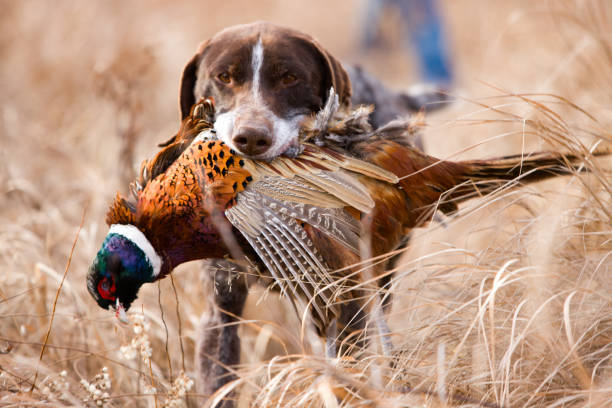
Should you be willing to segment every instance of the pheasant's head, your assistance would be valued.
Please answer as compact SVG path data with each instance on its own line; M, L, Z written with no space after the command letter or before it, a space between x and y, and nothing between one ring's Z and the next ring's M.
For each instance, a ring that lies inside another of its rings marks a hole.
M106 309L112 306L116 309L118 316L122 317L136 298L140 286L147 282L153 282L159 274L162 262L159 256L147 238L139 229L132 225L114 224L110 229L94 261L89 270L87 281L88 290L100 306Z

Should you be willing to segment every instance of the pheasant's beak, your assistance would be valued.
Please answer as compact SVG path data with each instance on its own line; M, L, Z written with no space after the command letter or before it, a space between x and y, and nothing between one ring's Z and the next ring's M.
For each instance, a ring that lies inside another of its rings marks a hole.
M120 301L118 297L116 300L115 306L116 312L116 316L121 323L128 324L129 322L126 312L124 307Z

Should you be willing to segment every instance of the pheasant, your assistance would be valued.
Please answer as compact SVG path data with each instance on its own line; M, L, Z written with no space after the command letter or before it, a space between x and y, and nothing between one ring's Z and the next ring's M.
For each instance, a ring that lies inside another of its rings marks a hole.
M232 253L232 246L236 246L267 268L282 292L320 298L314 305L317 327L322 330L326 325L330 309L338 308L331 299L334 283L324 253L320 253L315 241L329 240L330 247L341 245L355 255L359 253L360 213L367 214L376 206L366 187L356 176L391 184L399 182L396 175L375 165L333 150L305 144L299 158L280 157L271 162L258 162L239 156L223 142L216 140L209 119L213 111L211 101L196 104L176 136L162 145L164 149L151 161L143 163L140 179L132 185L135 201L130 202L118 194L107 215L110 230L90 270L87 287L101 307L115 306L119 314L129 308L142 284L162 278L178 265L191 260L223 257Z
M363 285L372 272L380 284L385 284L383 263L374 264L366 271L359 265L362 253L370 257L377 257L396 249L413 228L429 223L436 211L452 213L462 201L490 193L516 178L525 183L574 172L573 167L580 165L580 157L554 153L537 153L524 160L520 155L488 160L450 162L429 156L410 146L405 134L416 130L405 126L403 134L395 129L372 132L362 123L368 109L357 110L339 119L332 99L305 130L300 152L294 157L279 157L267 162L242 157L216 138L211 122L214 111L213 101L205 100L195 104L176 135L162 146L162 150L151 160L143 162L139 180L133 184L133 200L117 195L107 214L106 221L110 229L90 269L87 279L88 290L102 308L114 307L119 315L130 307L142 285L163 278L181 263L197 259L248 258L264 278L269 279L293 301L306 300L316 329L322 334L337 321L349 332L361 327L352 316L362 309ZM232 313L240 315L246 294L244 288L218 301ZM364 238L369 237L370 246L363 251Z

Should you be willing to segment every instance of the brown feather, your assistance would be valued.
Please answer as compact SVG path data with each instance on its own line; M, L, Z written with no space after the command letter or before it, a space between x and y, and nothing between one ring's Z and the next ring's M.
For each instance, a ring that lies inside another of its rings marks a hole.
M456 211L458 203L480 194L487 194L518 177L522 184L569 173L582 162L579 157L554 153L538 153L527 158L512 156L489 160L454 162L439 160L411 147L410 140L401 135L414 135L418 127L408 122L405 134L397 130L376 132L363 139L364 132L357 132L353 141L349 131L342 143L348 151L335 142L321 146L303 144L303 154L295 158L279 157L269 162L260 162L239 156L221 141L195 139L196 135L211 128L210 115L212 104L201 101L184 121L177 136L150 161L144 163L139 182L135 189L137 199L132 205L118 195L106 218L109 223L131 223L141 229L164 259L161 277L179 264L189 260L224 256L230 254L230 243L239 244L243 252L264 264L283 292L312 300L314 322L322 333L330 320L341 313L336 305L359 297L352 286L369 278L350 265L360 260L357 249L360 233L369 231L371 244L370 256L378 256L395 249L412 229L430 221L436 208L445 213ZM231 231L233 227L242 233L229 240L220 231ZM375 276L385 271L383 264L373 268ZM329 121L335 126L342 121ZM354 273L349 282L344 279Z
M108 225L117 224L132 224L134 221L134 214L135 208L123 197L117 192L115 199L107 212L106 218L106 222Z

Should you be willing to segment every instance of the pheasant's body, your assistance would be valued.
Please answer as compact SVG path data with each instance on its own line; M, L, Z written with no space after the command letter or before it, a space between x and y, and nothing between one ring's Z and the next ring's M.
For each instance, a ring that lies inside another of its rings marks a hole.
M244 253L255 258L259 255L263 264L278 281L281 289L294 295L314 296L318 291L322 299L314 304L318 326L323 329L328 319L328 312L337 308L331 294L333 285L328 265L335 264L335 260L326 260L326 247L318 248L320 244L336 242L355 257L359 250L360 213L372 211L374 203L365 187L358 180L358 176L371 182L378 179L382 183L397 182L394 174L327 149L306 145L301 155L295 159L279 158L271 162L258 162L239 156L221 141L208 139L215 134L204 132L163 172L147 183L138 193L133 208L122 198L117 199L109 212L107 220L109 224L132 224L142 231L163 259L160 277L170 272L174 266L190 260L230 256L226 238L219 231L228 225L226 216L235 228L229 229ZM351 208L353 216L343 209ZM329 238L318 237L321 232ZM332 315L340 313L336 309Z
M214 257L222 257L228 253L215 225L215 219L211 215L216 212L222 213L234 203L237 194L244 190L249 173L240 166L244 161L230 153L230 149L220 141L201 141L193 143L166 171L150 181L138 196L135 204L136 212L123 212L129 217L125 220L120 218L122 201L118 200L107 216L109 224L126 223L136 225L143 230L154 232L147 236L155 248L164 248L165 256L174 262L161 272L166 275L176 265L190 260Z
M349 152L304 143L302 153L295 158L279 157L270 162L255 161L239 156L221 141L217 141L204 113L212 107L201 103L184 123L181 130L153 160L144 164L133 203L118 197L108 213L107 224L133 225L154 248L155 255L143 250L146 259L161 258L161 267L136 284L130 280L133 296L122 296L106 289L111 285L119 287L122 279L132 279L118 266L111 272L99 270L113 260L116 264L128 255L113 252L108 248L125 247L122 239L131 237L110 234L97 257L89 277L89 290L102 306L113 304L129 306L141 284L161 278L179 264L190 260L231 256L232 242L269 274L281 290L294 298L304 298L310 301L315 323L322 332L332 319L340 315L339 304L358 297L351 288L363 281L362 276L349 267L362 259L360 241L368 235L371 245L364 255L377 256L396 249L410 230L431 220L435 209L445 212L456 210L458 202L478 194L487 194L507 181L526 174L523 180L530 181L571 172L560 160L562 156L545 154L521 162L520 157L474 162L455 162L441 161L412 148L401 138L375 134L351 145ZM383 272L379 266L373 273ZM578 159L564 156L571 162ZM350 275L350 282L341 279Z

